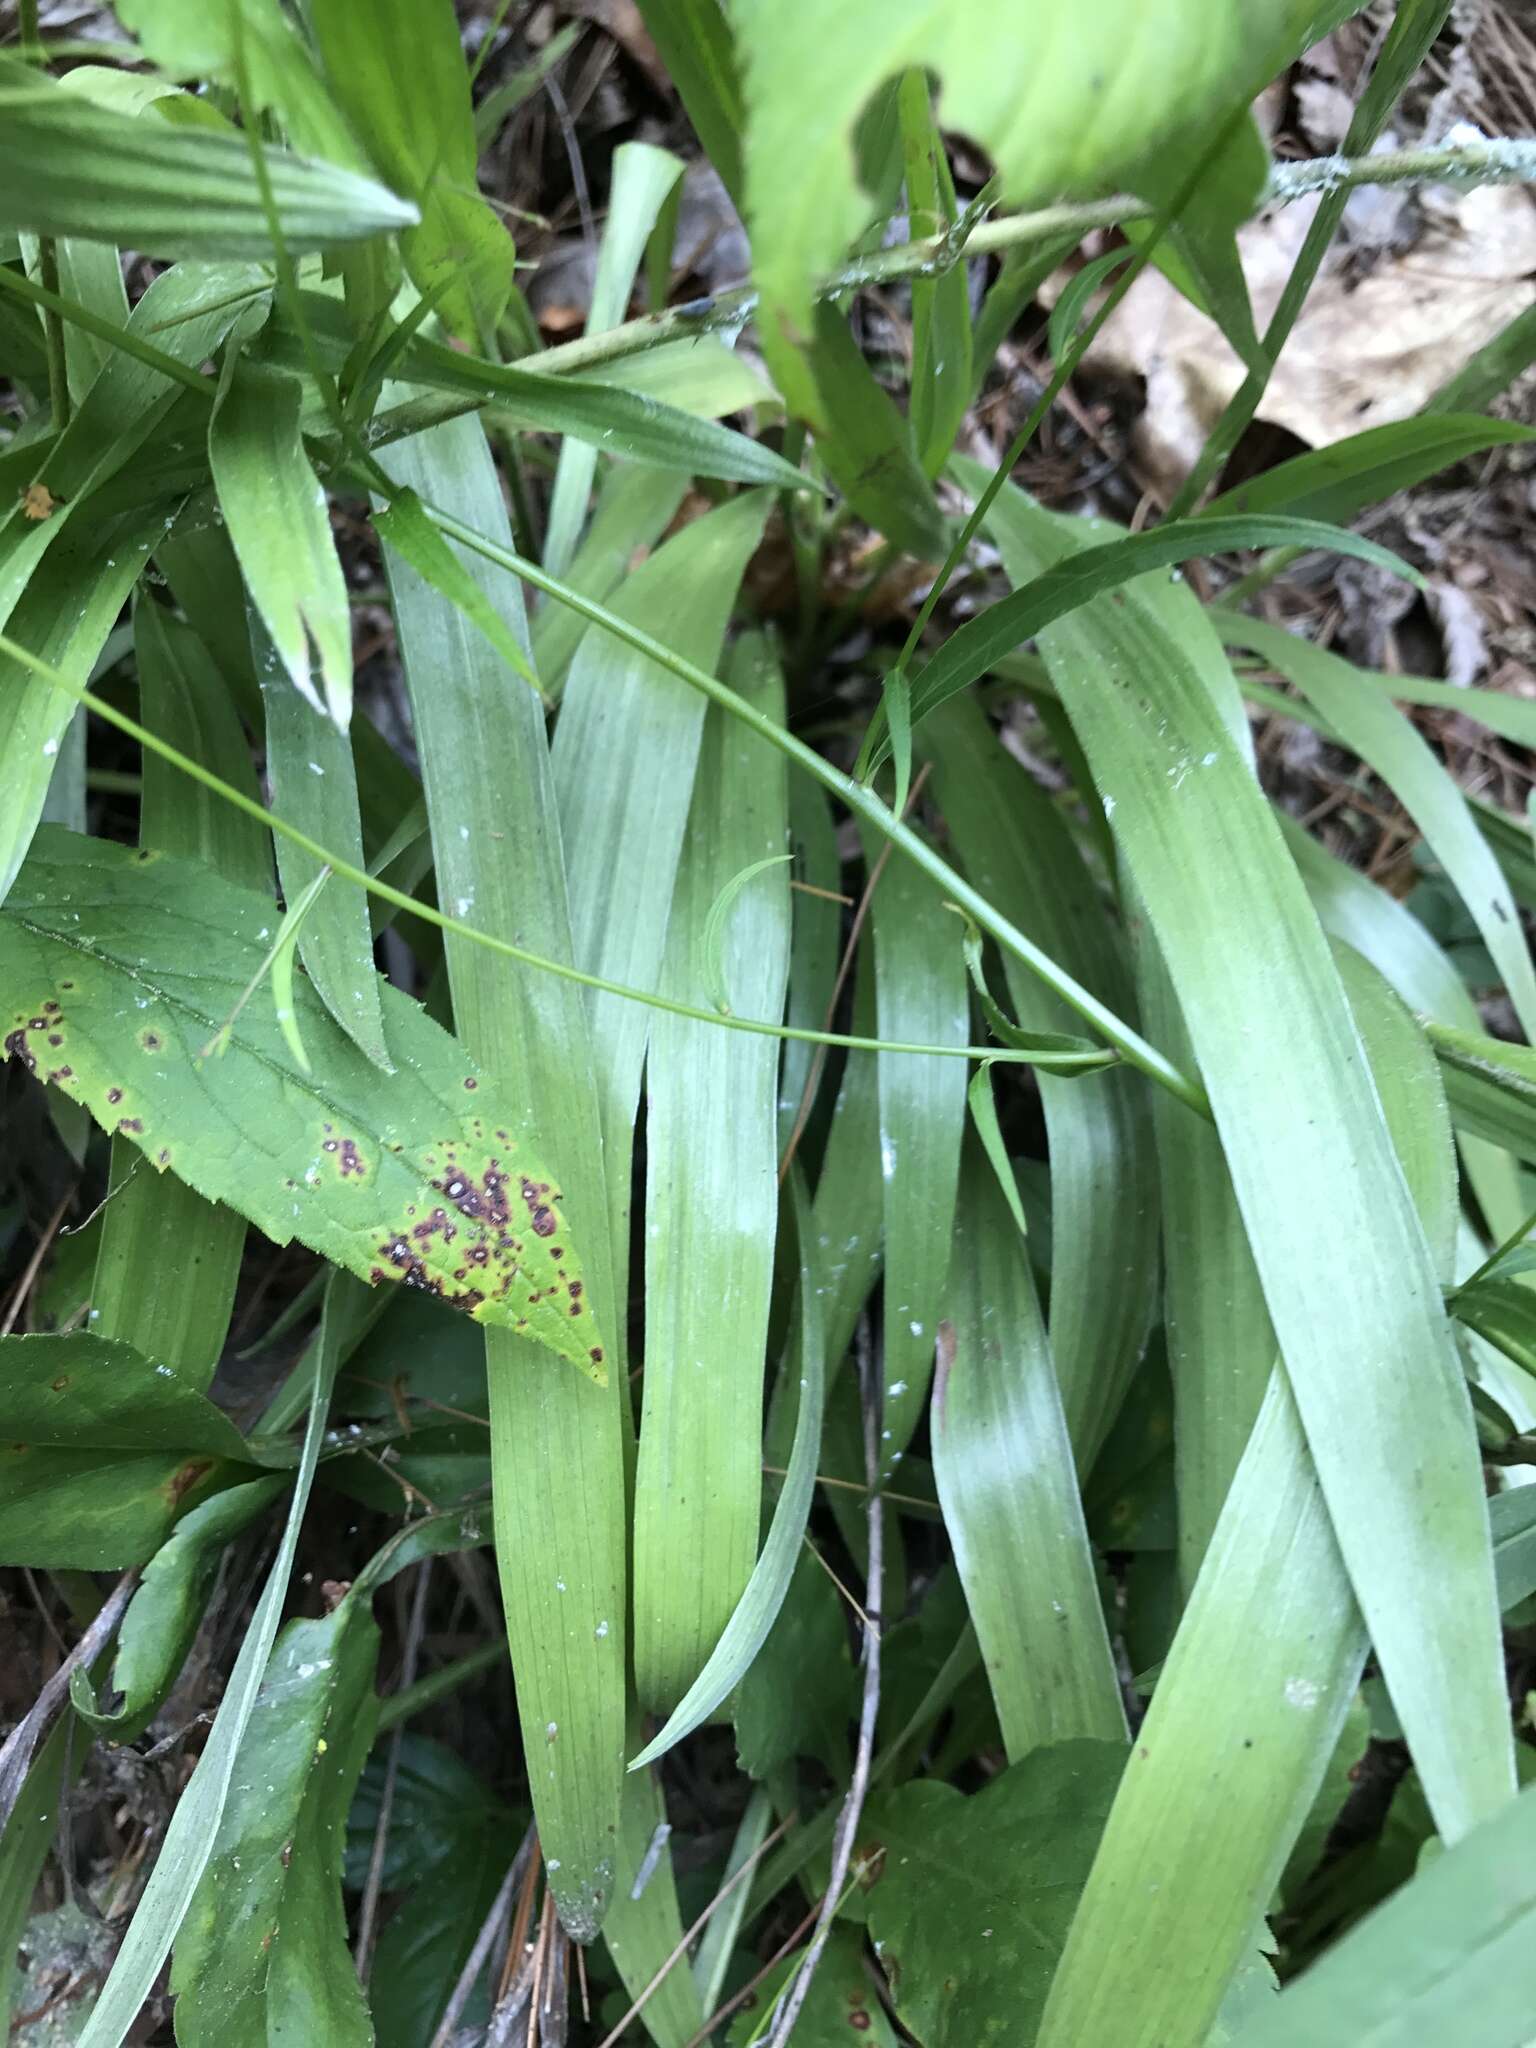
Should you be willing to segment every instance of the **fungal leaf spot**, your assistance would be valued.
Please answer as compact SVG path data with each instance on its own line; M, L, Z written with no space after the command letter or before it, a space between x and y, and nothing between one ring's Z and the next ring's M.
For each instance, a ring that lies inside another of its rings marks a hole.
M409 1285L488 1325L517 1330L606 1384L605 1346L555 1177L527 1152L518 1107L490 1076L472 1071L463 1046L381 978L379 988L397 1071L384 1077L336 1024L305 977L297 978L293 1000L312 1071L301 1071L267 1005L252 1002L237 1014L218 1057L204 1051L229 1018L231 994L249 983L268 953L275 907L269 897L231 885L203 865L42 828L0 914L0 986L12 993L0 1016L2 1053L84 1105L101 1126L134 1142L152 1164L243 1215L280 1245L295 1239L370 1283Z

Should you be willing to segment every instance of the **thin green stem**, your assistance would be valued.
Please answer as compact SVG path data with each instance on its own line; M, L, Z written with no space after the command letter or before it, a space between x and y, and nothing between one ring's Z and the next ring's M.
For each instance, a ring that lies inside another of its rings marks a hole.
M382 1734L434 1704L486 1670L505 1664L508 1652L504 1643L494 1641L423 1677L382 1700L379 1708L378 1733Z
M586 987L689 1019L760 1036L836 1046L847 1050L1039 1064L1034 1054L986 1046L944 1046L906 1043L792 1027L717 1013L590 974L484 932L367 873L174 748L126 714L7 636L0 635L0 652L71 697L180 771L334 870L334 874L427 923L540 971L550 973ZM1096 1049L1081 1056L1083 1069L1100 1071L1103 1057Z
M1194 193L1207 168L1224 147L1238 120L1246 118L1245 109L1223 126L1169 202L1155 214L1151 233L1139 246L1096 311L1061 356L1048 383L984 488L956 537L908 632L898 663L900 670L908 669L925 630L955 570L964 559L993 502L1095 338L1149 262L1159 242ZM868 764L862 749L858 771L867 772ZM1153 210L1142 206L1143 216Z
M1066 204L983 221L964 234L939 234L874 252L827 275L816 288L817 298L833 298L850 290L909 278L939 276L962 260L1155 217L1151 204L1132 195L1118 194L1099 200ZM1494 138L1477 149L1466 143L1429 150L1304 160L1276 168L1254 211L1322 190L1333 200L1359 187L1383 183L1536 181L1536 145ZM739 326L757 309L757 293L744 284L541 352L526 362L546 376L572 375L671 342ZM213 382L89 310L0 266L0 289L6 289L212 398ZM457 411L484 409L483 397L449 395ZM236 296L255 298L264 287L255 287Z
M143 340L130 328L122 328L73 300L31 280L9 266L0 264L0 289L57 316L204 397L211 404L216 392L216 382Z
M1386 152L1374 157L1370 149L1408 76L1415 71L1449 11L1449 0L1426 0L1426 4L1405 4L1396 11L1385 43L1344 137L1348 155L1287 166L1289 199L1319 191L1321 199L1261 341L1260 359L1228 403L1164 517L1171 522L1190 513L1223 467L1257 412L1277 362L1340 223L1349 190L1366 179L1355 175L1364 165L1395 162L1400 172L1407 160L1437 155L1443 178L1447 156L1456 157L1462 145L1452 144L1449 152Z

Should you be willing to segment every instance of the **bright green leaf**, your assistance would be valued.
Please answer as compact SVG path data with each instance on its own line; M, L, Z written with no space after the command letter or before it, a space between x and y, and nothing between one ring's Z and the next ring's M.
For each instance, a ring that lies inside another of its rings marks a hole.
M86 1104L100 1123L131 1138L152 1165L237 1208L280 1244L296 1237L369 1281L396 1280L426 1288L490 1325L521 1329L599 1378L603 1346L582 1293L581 1263L560 1215L558 1190L519 1144L524 1118L497 1103L466 1055L408 999L381 983L388 1034L401 1071L386 1079L347 1040L311 992L301 989L299 1007L316 1074L302 1075L271 1013L246 1005L223 1058L201 1059L250 977L278 920L270 901L227 884L204 867L44 829L0 919L0 975L8 989L6 1050Z

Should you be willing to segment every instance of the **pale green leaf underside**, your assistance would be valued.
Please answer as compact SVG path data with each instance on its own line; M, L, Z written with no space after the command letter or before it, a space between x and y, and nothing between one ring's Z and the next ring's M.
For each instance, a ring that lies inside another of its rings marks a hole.
M1290 53L1349 10L1308 0L1190 0L1151 8L1142 0L1054 0L1002 10L978 0L866 0L829 10L818 0L756 0L735 10L746 100L746 205L757 277L792 339L807 330L811 279L834 265L869 210L854 174L853 129L859 113L882 82L913 65L938 74L938 125L980 143L994 159L1005 201L1024 205L1106 186L1163 138L1188 130L1266 81ZM815 54L815 92L807 93L807 52Z
M294 992L313 1075L300 1072L269 1003L258 994L238 1016L225 1056L201 1057L263 958L279 915L264 896L231 886L203 866L43 829L0 920L0 985L5 1048L204 1195L237 1209L279 1244L295 1238L371 1283L393 1279L428 1291L490 1325L516 1329L604 1380L604 1354L550 1173L530 1158L518 1135L524 1119L496 1099L461 1047L407 998L381 982L386 1034L399 1071L386 1079L336 1026L306 980Z

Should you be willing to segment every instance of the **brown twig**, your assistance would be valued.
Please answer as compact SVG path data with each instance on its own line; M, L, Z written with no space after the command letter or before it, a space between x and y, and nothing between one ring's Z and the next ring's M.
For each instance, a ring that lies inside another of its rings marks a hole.
M749 2000L757 1988L792 1950L817 1917L819 1906L815 1906L807 1913L754 1976L714 2012L700 2029L684 2044L684 2048L700 2048L724 2021Z
M46 1737L67 1696L73 1670L91 1664L115 1633L140 1578L137 1568L124 1573L82 1635L44 1685L26 1716L17 1725L0 1748L0 1829L7 1823L25 1784L33 1756Z
M531 1824L525 1834L494 1901L484 1920L428 2048L447 2048L491 1951L510 1912L513 1893L522 1879L536 1842L535 1828Z
M75 1191L72 1187L61 1200L40 1236L14 1291L3 1320L0 1324L0 1337L10 1336L54 1238L58 1232L67 1209L74 1198Z
M722 1887L680 1939L648 1984L599 2045L599 2048L613 2048L630 2023L640 2012L722 1903L751 1872L763 1856L795 1823L797 1815L792 1811L764 1840ZM704 2041L714 2022L694 2038L695 2043Z

